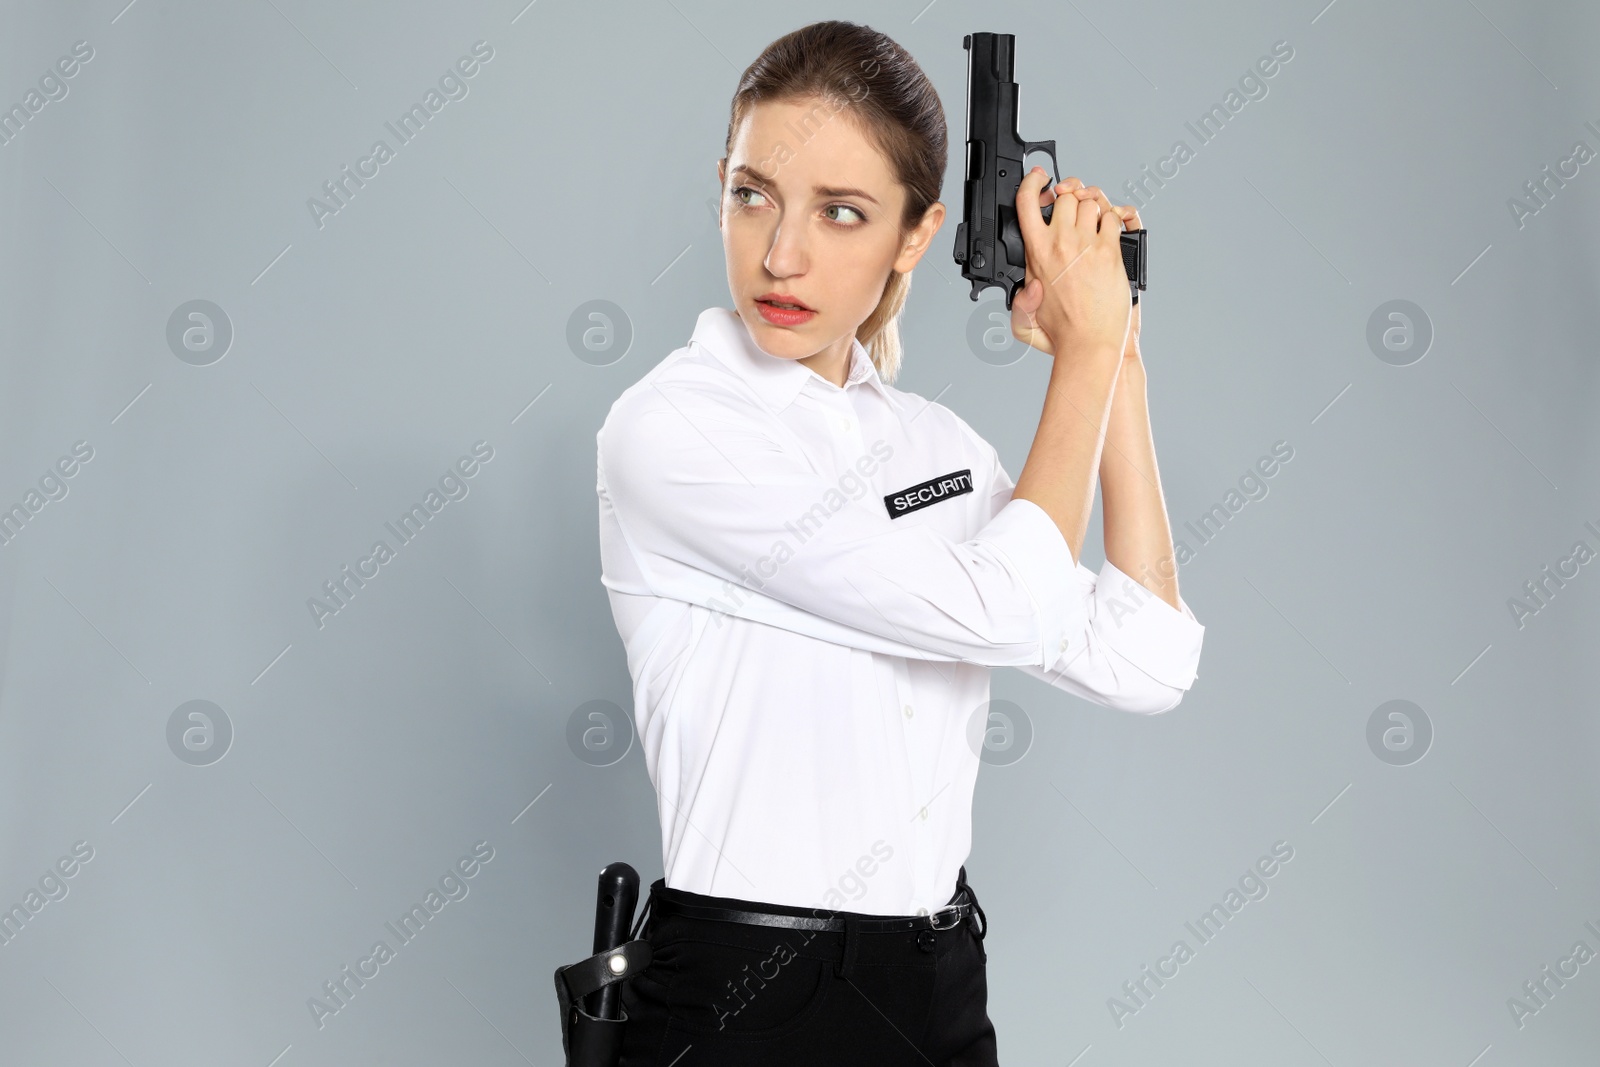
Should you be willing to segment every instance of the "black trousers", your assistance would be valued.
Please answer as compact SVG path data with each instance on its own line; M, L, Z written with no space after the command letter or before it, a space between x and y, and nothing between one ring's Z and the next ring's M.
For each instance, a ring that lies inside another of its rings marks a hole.
M810 931L656 914L653 906L641 935L653 945L652 965L622 984L621 1004L628 1015L619 1067L786 1067L861 1063L884 1067L997 1067L996 1033L988 1015L983 919L975 913L950 929L916 932ZM671 890L659 879L651 886L651 900L670 898L688 903L803 916L818 914L816 910ZM963 870L952 903L971 891Z

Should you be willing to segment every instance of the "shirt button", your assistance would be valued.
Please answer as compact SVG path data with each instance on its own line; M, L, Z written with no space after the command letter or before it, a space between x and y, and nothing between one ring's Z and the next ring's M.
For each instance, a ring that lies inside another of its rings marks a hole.
M911 719L914 715L912 705L906 704L903 709L904 714L907 719Z
M926 807L922 807L919 813L920 818L925 821L928 817L928 811Z
M924 907L920 907L916 910L915 914L919 916L925 916L929 915L928 909Z
M1067 638L1063 638L1060 643L1060 648L1062 651L1066 651L1070 642Z

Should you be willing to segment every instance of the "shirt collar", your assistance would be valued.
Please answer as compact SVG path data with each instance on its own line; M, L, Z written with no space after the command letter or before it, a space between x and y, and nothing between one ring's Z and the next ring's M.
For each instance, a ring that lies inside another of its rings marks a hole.
M714 307L700 312L691 340L699 344L750 385L776 411L781 411L790 404L812 378L822 385L832 385L806 366L793 359L773 356L757 346L740 316L732 308ZM865 348L858 339L852 338L849 371L845 386L866 382L887 399L886 390Z

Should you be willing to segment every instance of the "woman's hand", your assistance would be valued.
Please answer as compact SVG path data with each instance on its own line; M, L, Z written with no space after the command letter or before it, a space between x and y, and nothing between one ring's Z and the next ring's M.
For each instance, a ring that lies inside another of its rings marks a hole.
M1029 239L1028 225L1022 222L1024 195L1039 187L1037 208L1058 201L1051 223L1043 224L1042 214L1035 212L1034 218L1047 235L1041 243L1049 242L1058 220L1073 224L1061 226L1062 247L1074 249L1068 256L1081 256L1071 269L1104 265L1104 254L1092 260L1090 233L1097 239L1102 232L1115 238L1111 245L1121 294L1128 294L1126 272L1121 260L1120 235L1123 229L1139 229L1142 225L1136 210L1130 206L1113 207L1098 186L1086 187L1074 176L1048 189L1031 184L1043 168L1035 168L1018 187L1019 225L1023 226L1029 281L1013 300L1011 322L1013 337L1053 357L1057 350L1044 321L1056 321L1058 333L1072 332L1092 345L1098 337L1103 343L1114 332L1115 310L1119 302L1106 291L1103 269L1091 284L1088 305L1078 293L1076 323L1065 301L1055 301L1046 309L1046 289L1041 276L1049 268L1042 265L1050 253L1035 255L1035 243ZM1139 358L1140 308L1130 303L1131 307L1120 347L1125 358ZM1095 332L1094 319L1098 312L1103 320L1109 303L1111 312L1109 325L1102 322L1103 332ZM1072 285L1064 274L1057 281L1055 286ZM1063 329L1059 322L1063 313L1069 324ZM1073 331L1072 326L1084 323L1086 330ZM1119 222L1101 227L1114 215ZM1078 236L1076 240L1069 239L1068 229ZM1060 266L1051 276L1061 274Z

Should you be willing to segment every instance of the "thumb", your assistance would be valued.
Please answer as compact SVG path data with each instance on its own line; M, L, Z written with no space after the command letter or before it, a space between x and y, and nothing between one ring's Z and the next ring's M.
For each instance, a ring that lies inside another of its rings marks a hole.
M1024 286L1013 299L1013 310L1019 311L1023 314L1030 317L1038 310L1043 300L1043 284L1038 277L1034 276L1029 278Z

